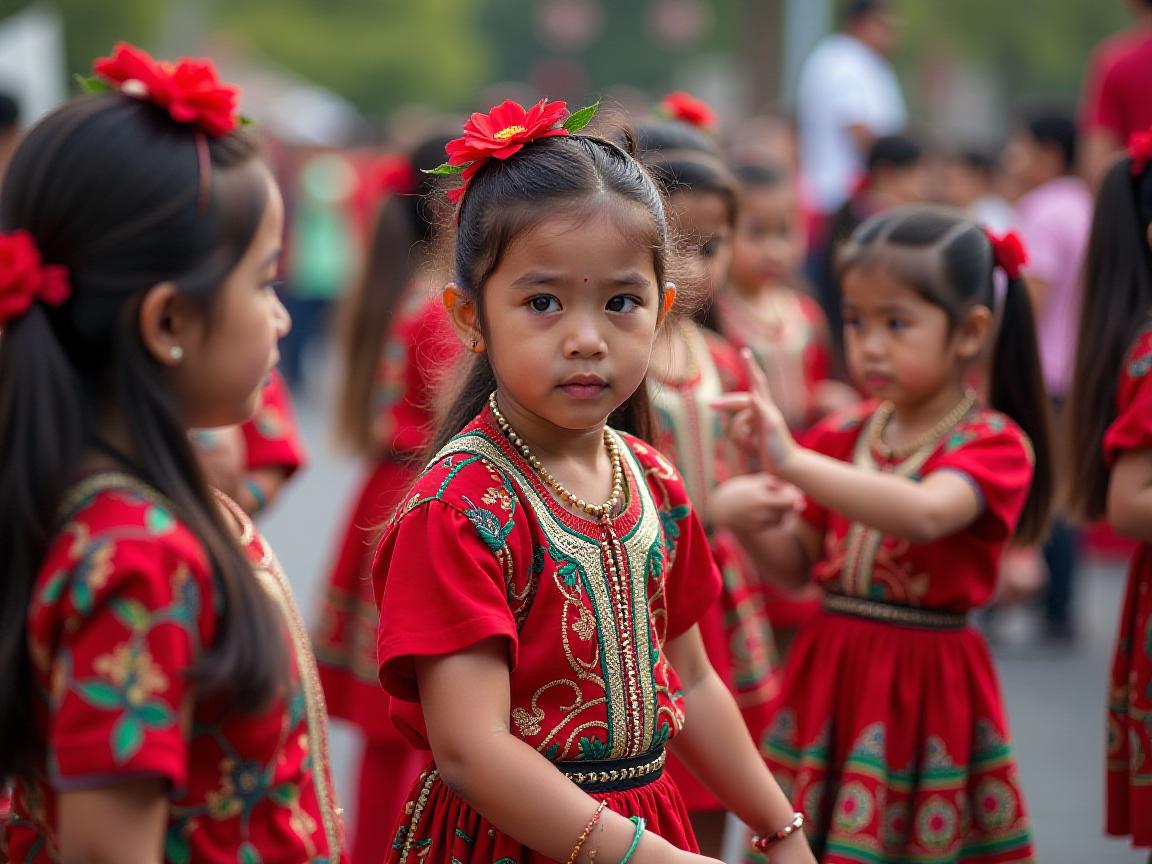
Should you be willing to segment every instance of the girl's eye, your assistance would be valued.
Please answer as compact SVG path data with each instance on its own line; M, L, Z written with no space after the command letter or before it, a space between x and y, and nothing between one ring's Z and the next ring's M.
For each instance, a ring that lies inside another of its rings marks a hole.
M545 313L555 311L559 308L558 300L554 297L550 295L536 295L529 299L528 303L532 310L539 313Z
M908 323L902 319L892 318L894 319L889 319L888 324L889 328L893 330L899 330L906 329Z
M284 289L286 283L284 279L279 276L262 284L262 290L270 290L279 293Z
M845 315L843 319L844 326L854 328L860 327L860 318L852 315Z
M609 300L606 307L610 312L628 312L638 307L640 304L638 299L634 297L626 295L617 295Z
M701 250L701 254L706 258L714 257L717 251L718 243L714 240L710 240L702 245Z

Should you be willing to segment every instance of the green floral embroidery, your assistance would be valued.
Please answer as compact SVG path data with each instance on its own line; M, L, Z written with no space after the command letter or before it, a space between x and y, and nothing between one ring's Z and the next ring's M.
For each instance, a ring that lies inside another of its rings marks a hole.
M609 753L609 747L607 743L598 738L582 737L579 741L579 745L582 759L593 760L601 760L606 758Z
M573 588L579 593L583 582L587 579L587 574L583 566L575 559L564 554L562 550L555 546L550 544L548 554L557 565L557 573L568 587Z
M668 741L671 736L671 726L667 721L663 721L658 727L653 736L652 743L652 747L655 748L663 745Z
M665 569L665 544L663 538L658 534L649 549L646 563L649 581L657 581L663 576Z
M481 539L490 550L494 552L498 551L506 546L506 540L514 526L514 522L510 519L505 523L501 523L499 517L493 512L483 508L476 507L466 496L461 499L469 506L464 513L478 533Z

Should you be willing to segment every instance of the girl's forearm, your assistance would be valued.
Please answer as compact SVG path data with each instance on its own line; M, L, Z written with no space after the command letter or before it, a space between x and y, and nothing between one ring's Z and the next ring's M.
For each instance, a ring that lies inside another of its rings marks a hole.
M808 581L811 563L802 542L795 532L786 527L779 527L750 533L742 532L733 532L740 545L752 560L758 571L763 572L768 580L789 588L798 588Z
M942 502L939 496L928 493L922 484L907 478L861 470L850 464L804 448L798 448L780 468L781 478L801 488L811 499L853 521L858 521L885 534L919 543L928 542L954 532L965 525L965 516L957 516L958 508L951 502Z

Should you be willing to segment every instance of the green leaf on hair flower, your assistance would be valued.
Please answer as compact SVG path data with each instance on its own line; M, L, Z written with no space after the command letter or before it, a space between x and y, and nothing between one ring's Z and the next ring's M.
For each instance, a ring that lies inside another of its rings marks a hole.
M578 133L584 129L592 120L596 114L600 103L598 102L582 108L570 114L565 120L562 125L569 133L574 134Z
M250 116L242 114L238 114L236 119L239 126L244 127L254 125L254 120Z
M468 166L464 165L458 166L447 163L443 163L433 169L422 169L422 173L433 175L450 176L460 174L464 172Z
M108 92L114 89L108 82L94 76L84 76L77 73L73 78L83 93L92 94Z
M157 729L165 728L174 722L174 715L166 704L156 701L150 701L139 706L134 709L135 714L145 726Z

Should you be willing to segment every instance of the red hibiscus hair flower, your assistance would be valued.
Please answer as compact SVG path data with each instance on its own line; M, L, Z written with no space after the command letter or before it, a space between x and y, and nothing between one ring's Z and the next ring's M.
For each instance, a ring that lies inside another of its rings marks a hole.
M704 101L684 91L676 91L666 95L661 103L661 112L670 119L678 120L708 131L714 130L716 123L716 116L711 107Z
M447 175L462 174L463 185L447 192L449 200L456 204L463 197L473 176L491 159L506 159L517 153L527 144L543 138L566 136L580 131L590 122L598 105L589 106L569 114L566 102L542 100L527 109L512 100L507 100L485 113L474 113L465 124L462 136L449 142L446 146L447 162L428 173Z
M59 306L66 302L71 293L66 267L58 265L44 265L31 234L25 230L18 230L10 234L0 234L0 329L26 313L35 301L41 301L50 305Z
M986 229L984 230L992 246L996 266L1000 267L1011 280L1016 280L1021 277L1023 268L1027 265L1029 260L1027 252L1019 235L1014 230L1000 236Z
M1144 131L1132 133L1129 139L1127 148L1131 161L1130 169L1133 176L1141 175L1152 160L1152 128Z
M112 56L98 59L93 66L96 76L125 94L154 104L166 110L175 121L195 125L211 136L220 137L233 131L240 122L237 113L238 88L221 82L211 61L185 58L174 64L156 60L142 50L126 43L117 43Z

